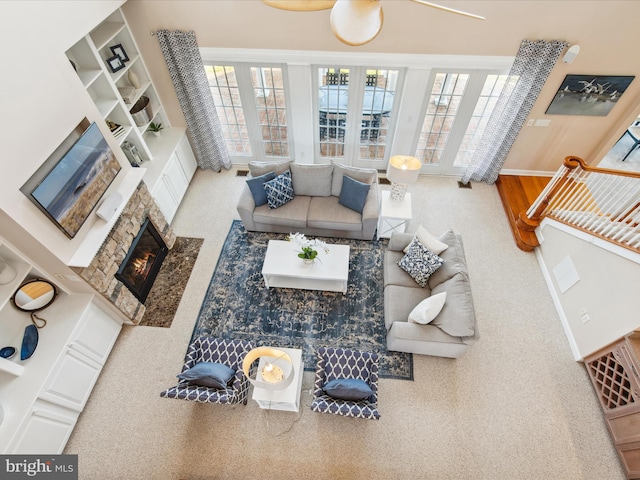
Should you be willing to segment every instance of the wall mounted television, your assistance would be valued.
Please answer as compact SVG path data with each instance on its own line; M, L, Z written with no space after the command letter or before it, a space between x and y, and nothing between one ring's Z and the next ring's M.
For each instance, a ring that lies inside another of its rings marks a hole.
M122 167L107 143L96 123L90 123L85 118L47 160L23 186L21 190L67 237L74 238L115 178Z

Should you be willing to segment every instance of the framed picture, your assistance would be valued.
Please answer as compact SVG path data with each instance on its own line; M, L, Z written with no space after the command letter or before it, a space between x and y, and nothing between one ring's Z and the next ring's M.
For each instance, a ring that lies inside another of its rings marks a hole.
M90 123L87 129L84 120L64 141L27 182L19 189L68 237L73 239L120 171L121 166L106 141L96 123Z
M635 77L631 76L576 75L566 75L566 76L545 113L548 114L569 115L605 116L610 112Z
M119 45L111 46L110 48L111 52L116 56L118 56L123 63L128 61L130 60L123 47L121 44L117 44Z
M114 55L114 56L106 60L112 72L115 72L125 67L125 65L118 55Z

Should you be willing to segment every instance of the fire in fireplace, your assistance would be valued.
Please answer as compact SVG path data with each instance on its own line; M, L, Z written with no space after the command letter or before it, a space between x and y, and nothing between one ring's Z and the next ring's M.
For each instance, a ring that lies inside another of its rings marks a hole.
M144 303L159 271L163 261L168 252L168 248L149 219L147 218L141 227L115 277L124 284L136 297L140 302Z

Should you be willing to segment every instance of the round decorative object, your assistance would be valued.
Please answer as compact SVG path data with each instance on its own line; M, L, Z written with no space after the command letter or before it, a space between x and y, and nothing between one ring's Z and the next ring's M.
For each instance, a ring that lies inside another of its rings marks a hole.
M130 68L127 73L127 77L130 83L133 87L137 89L141 88L141 85L140 80L137 74Z
M149 123L153 119L153 114L149 97L141 96L138 100L132 107L130 110L130 112L137 126L141 127Z
M314 263L314 259L306 258L304 258L303 261L304 264L308 265L312 265Z
M30 312L36 312L44 309L51 305L56 298L58 293L56 286L50 282L46 280L38 278L34 278L26 281L21 285L11 298L13 305L21 311Z
M11 346L7 346L0 349L0 357L3 358L8 359L12 358L15 354L16 353L16 349L15 348Z
M291 382L294 376L294 371L291 359L286 352L270 347L257 347L248 352L243 361L242 368L244 374L252 385L256 387L271 390L281 390L286 388ZM256 360L259 360L259 370L256 372L252 366Z

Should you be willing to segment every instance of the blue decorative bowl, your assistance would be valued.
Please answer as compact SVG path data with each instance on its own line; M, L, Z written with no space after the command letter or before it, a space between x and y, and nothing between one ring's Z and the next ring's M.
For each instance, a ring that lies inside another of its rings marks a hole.
M7 346L0 349L0 357L2 358L9 359L14 356L16 352L15 348L11 346Z

